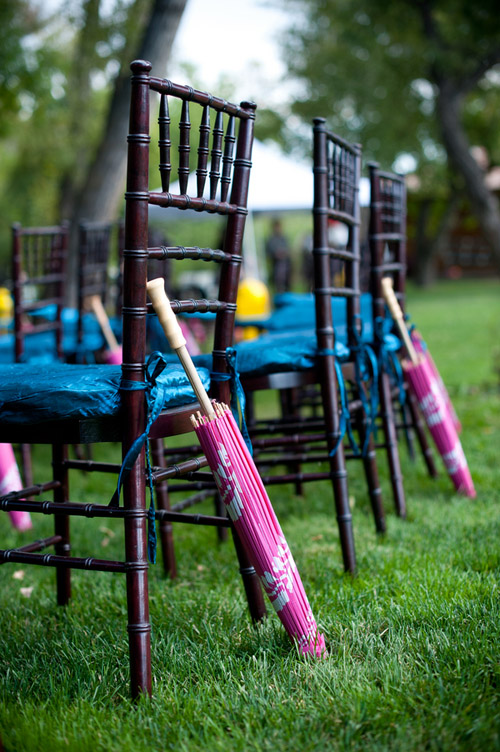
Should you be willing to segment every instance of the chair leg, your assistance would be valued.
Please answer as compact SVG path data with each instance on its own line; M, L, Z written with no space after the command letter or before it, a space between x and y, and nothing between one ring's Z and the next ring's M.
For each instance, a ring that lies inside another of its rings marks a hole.
M251 618L254 623L261 621L267 613L260 580L253 566L250 562L246 552L237 533L231 524L233 540L239 563L240 570L246 595Z
M386 372L381 372L379 382L379 389L382 421L392 489L396 512L399 517L406 518L406 509L405 494L398 447L397 436L395 425L395 420L391 395L389 376Z
M172 579L175 579L177 575L177 570L173 536L173 528L172 523L167 520L161 520L159 524L160 541L161 545L164 573ZM166 463L163 448L163 443L162 439L155 439L150 442L151 453L153 465L160 467L166 467ZM162 510L170 510L170 505L168 487L167 481L162 481L155 487L158 508Z
M21 468L23 483L24 487L29 487L33 485L32 459L31 454L31 444L20 444L21 462Z
M151 661L151 628L149 611L146 510L144 464L144 456L142 453L124 485L124 507L132 513L124 518L125 536L125 555L127 564L126 581L128 616L128 630L131 681L131 693L133 698L152 694Z
M408 452L408 456L413 463L417 457L415 450L415 444L413 438L413 428L410 411L409 411L407 402L406 401L401 405L399 405L399 409L402 427ZM398 438L399 438L398 432L397 434Z
M330 458L330 472L332 480L337 521L343 561L345 571L354 574L357 570L354 540L352 524L352 516L349 504L349 498L347 480L347 473L343 448L340 444L333 457Z
M381 534L386 532L386 522L376 458L376 452L374 446L373 436L370 436L368 443L366 452L362 459L371 507L373 513L376 531ZM359 410L356 415L356 424L361 445L364 446L366 439L366 421L363 409Z
M52 446L52 451L53 473L54 480L59 481L60 486L54 490L54 503L60 503L68 501L68 471L64 464L67 457L67 446L58 444ZM55 555L69 557L71 552L70 537L70 518L66 515L55 515L54 519L55 535L60 536L61 540L55 544ZM57 601L58 605L67 605L71 596L71 569L68 567L57 567L56 572Z
M213 502L214 504L215 515L221 517L227 517L227 512L226 507L219 494L215 493ZM226 542L228 538L228 528L219 526L217 529L217 537L220 542Z
M429 476L433 478L438 477L438 472L434 460L434 456L427 440L423 423L418 407L416 399L411 390L407 389L406 393L414 430L426 465Z

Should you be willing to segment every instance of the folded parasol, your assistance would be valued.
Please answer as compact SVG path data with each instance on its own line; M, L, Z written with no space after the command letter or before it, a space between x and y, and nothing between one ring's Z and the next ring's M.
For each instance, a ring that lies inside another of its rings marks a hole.
M230 410L227 406L210 400L202 385L185 345L185 341L165 293L163 279L156 279L148 282L148 292L171 347L176 351L192 385L203 412L191 417L193 425L212 472L222 500L248 556L259 576L266 592L289 636L298 644L300 652L320 656L326 654L324 636L320 634L295 563L255 464L247 448Z
M401 335L409 360L403 360L402 365L410 387L415 394L426 423L451 479L457 491L473 498L476 494L467 463L452 415L445 399L436 374L436 369L431 362L428 350L418 352L408 332L403 315L392 286L392 279L388 277L382 280L383 291L387 304Z

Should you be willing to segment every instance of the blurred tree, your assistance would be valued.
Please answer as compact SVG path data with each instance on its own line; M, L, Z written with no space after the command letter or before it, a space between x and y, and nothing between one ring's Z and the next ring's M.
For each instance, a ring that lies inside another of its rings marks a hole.
M290 74L302 85L292 107L292 112L305 121L318 114L328 118L329 127L351 139L363 142L365 158L374 158L393 169L417 171L422 191L426 197L419 233L429 250L429 229L423 230L431 196L441 198L441 206L457 201L457 192L467 196L489 242L500 267L500 212L498 202L484 184L484 167L479 165L471 153L471 145L479 143L486 148L493 161L500 165L500 131L492 126L500 105L500 16L497 1L490 0L391 0L287 0L287 7L294 6L301 12L284 39L284 51ZM446 228L449 218L443 215L434 227Z
M0 254L5 259L10 249L10 224L18 219L26 223L39 222L46 216L50 222L54 220L55 208L58 200L55 167L57 160L52 161L51 154L60 155L62 129L65 118L60 95L60 80L64 77L65 65L64 50L53 44L56 33L50 22L46 24L28 0L4 0L0 5L0 103L2 114L0 125ZM7 265L3 264L3 276L7 274Z
M0 103L4 108L0 132L0 237L3 256L9 251L8 228L13 221L19 220L26 224L48 224L68 218L74 230L80 220L111 221L118 217L125 187L126 143L128 120L130 61L139 56L150 60L156 73L165 74L174 38L187 0L114 0L111 6L99 0L66 1L53 13L26 0L3 0L0 9Z

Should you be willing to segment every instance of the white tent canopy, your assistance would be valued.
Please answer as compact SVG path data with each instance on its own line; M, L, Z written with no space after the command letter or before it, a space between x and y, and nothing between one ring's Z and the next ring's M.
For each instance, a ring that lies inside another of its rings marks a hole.
M298 160L292 156L284 154L276 145L270 145L254 140L248 202L249 211L275 213L291 210L311 210L313 195L313 181L312 164ZM369 182L367 178L362 178L360 188L360 204L365 207L369 202ZM189 191L195 192L196 176L192 171L188 181ZM158 207L150 206L150 217L160 218L162 210ZM173 194L179 193L179 184L175 182L170 189Z

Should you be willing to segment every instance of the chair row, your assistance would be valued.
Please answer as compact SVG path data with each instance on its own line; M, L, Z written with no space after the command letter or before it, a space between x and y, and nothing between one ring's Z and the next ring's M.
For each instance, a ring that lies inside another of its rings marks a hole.
M42 364L55 360L81 362L93 362L106 343L100 326L94 315L91 303L97 296L104 306L115 308L115 300L110 300L114 290L109 274L111 255L119 233L112 223L81 223L78 229L78 245L74 285L76 306L68 308L69 288L68 250L69 224L64 222L59 226L24 227L17 223L12 226L12 252L11 283L13 303L13 315L11 325L6 334L0 338L0 359L2 363L27 362Z
M356 562L345 460L350 456L362 459L377 530L384 530L384 516L377 469L373 426L380 413L387 421L392 405L385 373L384 315L377 292L376 335L370 344L364 343L359 291L359 181L362 149L329 132L323 119L315 119L313 129L314 195L310 197L314 221L314 324L311 330L276 336L272 342L262 339L258 348L267 362L254 371L244 368L252 344L235 346L234 334L256 110L252 102L235 103L152 75L149 62L133 61L132 70L124 242L123 246L122 365L53 362L36 373L29 362L5 365L0 385L0 441L52 444L53 477L0 499L1 510L54 514L54 534L48 538L0 552L0 561L55 567L58 604L67 604L71 594L71 569L125 574L132 696L152 693L148 569L155 556L156 522L160 528L162 550L172 572L175 567L172 544L172 523L198 524L231 532L252 620L260 620L266 614L261 584L248 553L222 508L214 479L198 447L169 448L169 438L192 433L191 416L200 409L186 374L176 359L157 352L148 355L146 341L147 317L154 315L147 298L148 262L168 260L176 264L202 261L219 269L218 299L170 300L174 314L214 315L212 352L197 359L197 376L216 401L236 406L240 382L250 404L252 394L263 388L279 389L287 412L260 436L257 423L248 412L251 438L258 463L276 438L280 463L296 468L314 454L328 467L306 479L301 472L291 472L283 483L330 478L345 570L355 572ZM225 222L222 248L149 245L148 206L178 209L188 219L195 213L218 214ZM73 516L124 520L124 558L118 562L71 550L70 522ZM82 469L116 473L117 485L113 499L89 499L82 503L71 501L70 471ZM67 445L118 441L122 443L122 462L114 465L68 459ZM343 221L350 230L346 249L333 249L328 242L328 219ZM337 338L331 303L332 295L346 300L346 339ZM312 419L303 412L302 388L318 385L321 407ZM332 283L330 258L338 258L345 264L345 283L341 289ZM189 508L208 496L215 496L218 512L192 514ZM171 149L179 149L179 192L172 193ZM152 152L157 142L161 191L150 189L159 180L149 173ZM158 104L158 138L151 138L150 102ZM188 194L188 174L194 163L197 173L196 191ZM146 486L157 489L157 504L146 502ZM172 504L172 494L182 489L182 501ZM387 401L378 409L384 389ZM353 448L344 448L349 437Z

